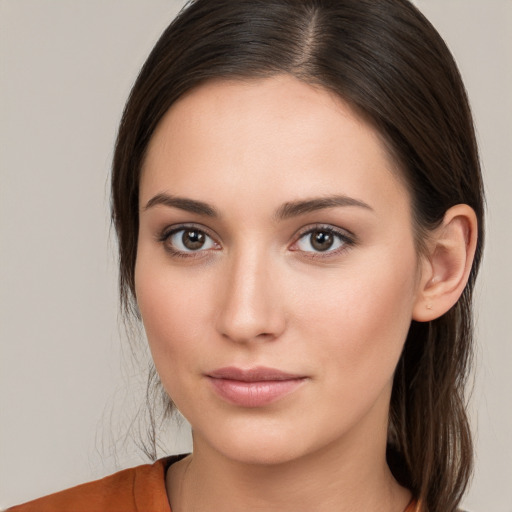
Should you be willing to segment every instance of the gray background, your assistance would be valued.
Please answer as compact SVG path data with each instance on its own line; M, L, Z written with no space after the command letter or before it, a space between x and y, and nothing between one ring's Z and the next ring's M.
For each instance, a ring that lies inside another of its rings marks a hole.
M140 463L130 444L113 454L114 441L135 408L140 394L140 373L120 332L117 312L115 246L108 219L108 176L116 128L126 96L139 68L156 39L183 2L165 0L0 0L0 412L0 508L102 476L121 467ZM512 173L512 0L417 0L418 5L446 39L462 70L475 114L488 197L488 235L485 259L477 294L478 324L477 370L472 405L472 416L477 452L476 474L464 506L473 511L512 512L512 344L508 321L512 315L512 273L511 269ZM185 428L169 441L169 451L188 451L190 438Z

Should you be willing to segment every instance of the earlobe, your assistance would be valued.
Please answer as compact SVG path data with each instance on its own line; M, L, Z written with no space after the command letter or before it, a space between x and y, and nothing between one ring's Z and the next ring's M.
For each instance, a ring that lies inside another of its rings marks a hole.
M430 234L428 254L424 256L415 304L414 305L412 318L417 321L424 322L433 320L443 315L457 302L467 283L471 269L477 242L477 220L474 210L466 204L459 204L451 208L446 212L442 224Z

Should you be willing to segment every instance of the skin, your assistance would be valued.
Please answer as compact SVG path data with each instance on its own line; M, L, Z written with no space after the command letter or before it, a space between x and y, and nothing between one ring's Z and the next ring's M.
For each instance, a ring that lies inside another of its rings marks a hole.
M425 311L425 288L433 298L439 284L433 277L437 267L418 256L414 241L410 197L393 162L376 132L336 96L286 75L257 81L210 82L190 92L171 107L151 139L140 182L140 228L135 274L136 294L152 354L164 388L193 428L194 454L169 468L167 487L173 512L213 510L237 511L350 511L373 510L403 512L411 495L394 480L385 461L388 414L393 375L412 319L419 310L425 318L441 314L436 304ZM252 408L230 404L215 392L207 375L215 369L228 366L243 368L265 366L306 377L295 391L268 405ZM361 203L326 207L277 220L276 213L286 203L335 196L345 196ZM207 234L203 248L183 254L181 232L165 239L165 234L185 223ZM159 202L162 194L201 201L217 211L217 218ZM306 230L339 229L332 250L316 251ZM468 236L464 221L450 224L458 237ZM438 268L443 268L445 252L440 252ZM181 257L170 251L182 248Z

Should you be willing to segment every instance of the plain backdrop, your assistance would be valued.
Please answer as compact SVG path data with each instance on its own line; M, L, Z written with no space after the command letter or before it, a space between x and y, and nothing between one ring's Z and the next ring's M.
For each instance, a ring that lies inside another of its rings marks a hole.
M130 445L113 456L116 436L141 397L139 373L130 356L117 314L115 242L110 228L108 177L116 129L126 97L140 67L156 39L182 5L179 0L0 0L0 508L102 476L143 460ZM464 506L470 511L512 512L512 341L508 321L512 316L512 199L512 0L417 0L417 4L443 35L460 65L474 111L487 190L488 209L486 254L477 293L478 333L476 381L471 410L477 450L476 473ZM170 435L168 451L190 451L190 437L185 427Z

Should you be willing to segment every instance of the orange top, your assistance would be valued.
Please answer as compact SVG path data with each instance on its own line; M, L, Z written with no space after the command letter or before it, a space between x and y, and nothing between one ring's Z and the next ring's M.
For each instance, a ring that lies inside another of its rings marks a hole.
M174 456L161 459L153 464L142 465L115 473L102 479L84 484L8 509L8 512L171 512L167 496L165 484L165 474L168 467L184 456Z
M418 505L417 501L413 498L404 511L405 512L417 512L417 505Z
M165 474L168 467L186 455L179 455L163 458L152 464L143 465L118 472L105 478L84 484L10 508L7 512L168 512L172 512L168 500L165 484ZM404 512L415 512L416 501L412 500Z

